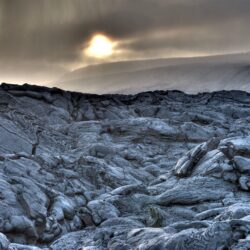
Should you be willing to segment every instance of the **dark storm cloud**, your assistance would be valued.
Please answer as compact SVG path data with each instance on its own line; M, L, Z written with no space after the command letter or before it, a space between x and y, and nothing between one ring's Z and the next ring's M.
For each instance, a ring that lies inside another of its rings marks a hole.
M181 51L212 53L224 53L250 50L250 33L248 28L250 21L250 1L245 0L116 0L0 0L0 61L17 62L22 61L46 64L65 65L73 63L78 63L82 60L88 62L88 58L83 58L82 51L91 35L96 32L103 32L120 41L119 48L124 51L123 58L130 59L141 57L161 56L168 57L168 51Z

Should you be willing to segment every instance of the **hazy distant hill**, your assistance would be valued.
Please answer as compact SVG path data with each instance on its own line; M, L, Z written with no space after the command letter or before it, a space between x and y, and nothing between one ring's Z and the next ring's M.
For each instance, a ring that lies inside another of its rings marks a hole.
M202 91L214 91L224 89L228 90L235 89L250 91L250 53L238 54L191 58L158 59L150 60L128 61L87 66L69 73L60 78L56 84L58 86L73 90L95 93L134 93L147 90L164 89L176 89L192 93Z

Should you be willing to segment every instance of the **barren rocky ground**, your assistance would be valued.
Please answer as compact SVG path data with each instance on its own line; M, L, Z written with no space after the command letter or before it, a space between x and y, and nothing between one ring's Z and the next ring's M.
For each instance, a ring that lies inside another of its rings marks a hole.
M238 91L225 91L188 95L178 91L157 91L128 96L118 95L97 95L74 93L56 89L26 85L22 86L2 84L0 88L0 245L0 249L33 250L45 249L49 250L112 249L122 250L131 249L149 250L164 249L198 249L235 249L248 250L250 246L250 94Z

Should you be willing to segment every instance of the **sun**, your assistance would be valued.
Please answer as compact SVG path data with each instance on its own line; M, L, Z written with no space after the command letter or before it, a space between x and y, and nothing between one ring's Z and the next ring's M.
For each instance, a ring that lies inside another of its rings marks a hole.
M90 41L88 46L85 50L85 54L86 52L87 56L92 57L99 58L99 59L108 57L112 55L113 53L114 44L111 39L106 36L102 34L95 34Z

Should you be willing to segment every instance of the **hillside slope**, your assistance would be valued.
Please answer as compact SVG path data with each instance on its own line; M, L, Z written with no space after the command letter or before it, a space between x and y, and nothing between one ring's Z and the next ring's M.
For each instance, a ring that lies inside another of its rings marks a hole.
M124 93L129 94L149 90L161 89L164 90L176 89L190 93L194 93L208 91L229 90L238 89L246 91L250 91L250 83L249 79L250 71L250 55L246 54L216 56L192 58L160 59L139 61L128 61L94 65L79 69L65 75L53 84L72 90L81 91L92 93Z

